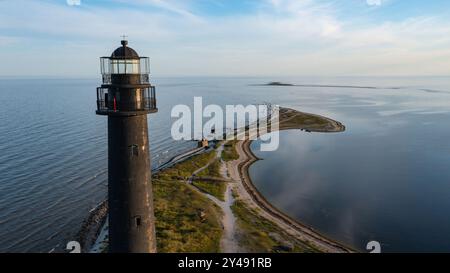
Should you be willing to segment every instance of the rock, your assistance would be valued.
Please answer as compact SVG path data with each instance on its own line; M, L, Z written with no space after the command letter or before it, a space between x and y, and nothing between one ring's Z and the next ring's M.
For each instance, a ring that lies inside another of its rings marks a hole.
M199 213L200 220L203 222L206 221L206 212L204 210L200 210Z
M294 248L292 244L288 242L285 242L288 244L279 245L274 247L274 250L277 252L289 252L293 251Z

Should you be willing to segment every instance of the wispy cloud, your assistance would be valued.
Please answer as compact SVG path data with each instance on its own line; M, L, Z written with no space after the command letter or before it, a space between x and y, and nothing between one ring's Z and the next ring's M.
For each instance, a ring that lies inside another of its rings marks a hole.
M444 74L450 71L450 24L446 18L435 15L409 16L371 20L366 12L359 13L353 9L358 6L343 7L340 1L290 0L266 0L254 3L255 7L251 11L212 15L201 11L199 1L187 0L112 0L119 7L93 5L81 0L81 6L73 7L50 1L0 1L0 44L5 50L0 51L0 57L6 65L0 67L0 75L13 71L17 73L77 73L93 75L98 73L97 58L110 52L123 33L129 36L131 45L141 52L152 57L154 69L159 74L209 74L228 75L233 74L270 75L281 74L285 75L314 74L324 75L347 74L365 74L369 75L388 74ZM210 3L219 10L227 5L231 5L232 1L215 0ZM41 64L49 54L53 59L53 65L42 68ZM27 58L34 60L36 67L27 62ZM365 1L361 0L360 4L370 10ZM366 2L370 5L378 5L378 2Z
M81 4L81 0L66 0L66 3L70 6L80 6Z
M190 11L188 7L186 7L186 3L190 2L186 0L185 1L167 0L136 0L132 1L128 0L111 0L114 2L124 3L124 4L128 3L132 3L144 6L152 6L157 7L170 12L187 17L191 19L200 20L200 18Z
M381 6L383 4L384 0L366 0L366 3L370 6Z

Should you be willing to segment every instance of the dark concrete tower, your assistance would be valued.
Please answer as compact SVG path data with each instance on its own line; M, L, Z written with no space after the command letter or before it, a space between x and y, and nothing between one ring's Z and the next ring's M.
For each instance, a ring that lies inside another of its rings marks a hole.
M153 204L147 118L147 114L157 112L155 94L155 88L149 83L149 58L140 56L131 48L127 46L127 41L121 40L122 46L116 49L110 57L101 57L101 71L103 79L103 85L97 89L97 115L108 115L108 194L109 216L109 252L124 252L139 253L156 252L156 247Z

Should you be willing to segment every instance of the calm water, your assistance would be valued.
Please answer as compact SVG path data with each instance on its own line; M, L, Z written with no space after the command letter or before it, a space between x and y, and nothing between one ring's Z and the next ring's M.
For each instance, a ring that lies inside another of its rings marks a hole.
M251 166L250 173L261 192L279 208L300 221L331 237L361 250L365 249L367 242L375 240L382 244L382 251L391 252L419 251L450 252L450 218L448 214L450 207L450 96L448 92L448 79L436 79L422 82L408 80L391 82L385 81L366 83L372 86L385 86L390 85L406 87L401 89L342 89L324 88L316 89L304 88L291 91L299 95L291 105L295 108L318 112L343 122L347 127L346 132L334 134L304 133L298 130L283 131L280 136L281 146L276 152L259 152L259 142L251 144L255 154L264 159Z
M202 96L205 104L242 104L270 102L331 117L344 123L348 127L346 133L327 135L286 131L281 134L282 143L278 151L269 153L255 152L264 159L251 167L251 174L262 193L277 206L292 216L341 241L362 248L370 238L383 243L383 249L391 251L411 250L450 251L450 218L445 213L450 207L450 172L447 167L450 162L449 126L450 78L307 78L274 79L270 78L161 78L156 80L159 112L149 118L152 165L155 169L176 154L196 146L191 142L176 142L170 139L170 112L173 105L181 103L191 105L195 96ZM87 212L106 197L107 152L106 147L106 118L95 114L95 88L100 80L22 80L0 79L0 252L47 252L54 248L60 249L75 236ZM380 89L323 87L261 87L248 85L276 80L302 84L325 84L381 87Z

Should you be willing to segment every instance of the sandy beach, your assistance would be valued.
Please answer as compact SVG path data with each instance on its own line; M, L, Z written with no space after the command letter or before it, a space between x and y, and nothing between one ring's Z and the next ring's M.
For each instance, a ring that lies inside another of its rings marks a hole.
M258 191L254 185L249 175L248 168L259 159L252 153L250 147L252 140L247 140L243 141L239 141L236 148L239 155L239 159L227 163L231 179L238 182L232 186L237 191L239 196L249 206L256 209L262 216L280 226L290 235L300 240L309 242L323 252L342 253L355 252L351 248L347 247L342 244L327 238L312 229L293 219L269 203ZM306 129L312 132L322 132L324 133L341 132L345 130L345 126L338 122L327 118L315 115L302 113L294 110L283 108L285 112L281 114L280 119L279 130L298 129ZM311 115L328 121L328 125L323 128L300 128L294 124L288 122L298 115Z

